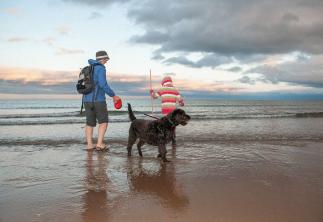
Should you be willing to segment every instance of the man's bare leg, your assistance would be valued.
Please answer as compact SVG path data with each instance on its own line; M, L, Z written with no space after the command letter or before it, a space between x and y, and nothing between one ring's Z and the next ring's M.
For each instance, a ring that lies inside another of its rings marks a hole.
M92 150L90 149L94 149L95 145L94 147L93 140L93 127L86 125L85 131L87 143L87 149Z
M106 132L108 125L108 123L103 123L99 124L98 132L98 136L97 147L101 148L107 146L104 143L104 136Z

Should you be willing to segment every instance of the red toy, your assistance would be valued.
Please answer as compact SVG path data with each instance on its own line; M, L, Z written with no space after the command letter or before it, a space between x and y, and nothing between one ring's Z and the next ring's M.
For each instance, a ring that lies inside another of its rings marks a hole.
M116 109L120 109L122 106L122 100L120 99L118 100L114 103L114 106Z

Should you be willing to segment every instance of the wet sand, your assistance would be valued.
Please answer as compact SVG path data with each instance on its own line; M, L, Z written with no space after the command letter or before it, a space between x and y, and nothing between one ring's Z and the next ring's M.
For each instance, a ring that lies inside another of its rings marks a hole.
M110 152L86 152L83 143L78 143L47 145L43 143L8 146L0 146L1 187L0 192L0 222L39 221L92 221L199 221L250 222L254 221L297 222L323 222L323 140L314 141L298 140L290 141L279 140L265 141L215 141L205 139L201 141L185 141L179 138L177 150L168 149L168 157L173 162L165 164L156 159L156 147L144 146L143 150L144 158L139 158L135 150L132 158L126 156L125 140L109 139Z

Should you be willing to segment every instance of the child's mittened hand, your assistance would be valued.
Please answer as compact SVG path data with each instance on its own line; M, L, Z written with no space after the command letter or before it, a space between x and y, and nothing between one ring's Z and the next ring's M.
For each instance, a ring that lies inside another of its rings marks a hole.
M184 106L184 101L182 100L180 100L179 103L180 106Z

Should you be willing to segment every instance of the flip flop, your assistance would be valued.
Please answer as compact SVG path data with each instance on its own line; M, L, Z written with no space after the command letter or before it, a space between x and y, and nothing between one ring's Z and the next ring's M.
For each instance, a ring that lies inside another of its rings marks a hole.
M86 148L85 150L90 151L92 151L96 149L96 147L94 146L90 148Z
M102 147L98 146L95 147L96 151L103 151L107 150L107 145L106 145Z

